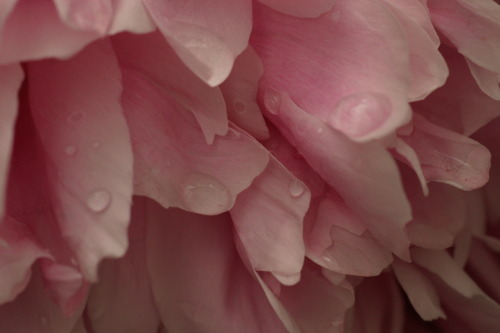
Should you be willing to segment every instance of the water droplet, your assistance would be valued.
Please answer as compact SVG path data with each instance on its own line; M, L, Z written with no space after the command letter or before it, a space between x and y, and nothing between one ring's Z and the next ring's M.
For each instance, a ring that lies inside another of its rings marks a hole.
M235 100L233 103L233 106L234 110L240 113L242 113L246 111L246 105L243 101L239 100Z
M391 114L391 103L387 96L377 93L358 93L346 97L340 100L328 121L330 126L342 132L353 139L364 136L372 132L384 124Z
M73 112L72 114L68 116L67 121L70 123L75 123L81 120L86 115L82 112Z
M299 180L295 178L289 182L289 191L291 196L295 198L297 198L303 195L306 190L306 187L304 183L303 183Z
M208 215L216 215L228 210L232 204L232 198L228 189L217 179L209 175L201 173L192 173L184 180L181 193L182 201L187 209L192 212Z
M70 145L66 146L64 150L65 154L69 156L73 156L75 155L77 151L77 147L74 145Z
M99 149L101 146L101 142L97 141L96 141L92 143L92 147L95 149Z
M324 261L331 263L329 262L333 262L332 261L330 258L326 256L322 256L322 259L326 260Z
M101 212L105 210L110 204L111 200L111 194L106 190L102 189L98 189L91 192L88 198L87 203L88 206L92 211L97 212Z
M324 131L324 127L322 126L318 126L320 127L317 127L316 131L318 134L322 134Z
M275 91L271 90L270 90L265 93L264 100L264 104L269 113L270 113L274 115L278 115L281 104L281 97L279 93Z
M340 21L341 17L341 15L340 11L336 10L332 12L330 17L332 22L336 23Z

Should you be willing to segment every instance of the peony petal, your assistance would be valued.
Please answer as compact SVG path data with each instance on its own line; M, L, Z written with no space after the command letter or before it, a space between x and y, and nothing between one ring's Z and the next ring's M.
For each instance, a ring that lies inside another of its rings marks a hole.
M289 285L297 283L300 278L300 272L304 261L305 249L303 238L303 220L309 206L311 195L306 185L296 178L282 165L272 157L265 171L258 176L247 190L239 194L234 206L230 211L237 234L240 239L254 269L260 271L270 271L283 284Z
M159 29L182 60L196 75L212 87L218 85L224 81L230 73L234 60L247 46L252 24L251 9L251 0L213 0L209 2L200 2L195 0L173 1L151 0L144 0L145 5Z
M162 89L162 94L178 103L185 109L192 112L202 129L208 143L212 143L216 135L225 135L228 130L228 123L225 103L219 88L210 88L189 71L159 33L158 32L150 34L137 36L128 34L118 35L112 39L120 64L124 70L131 70L149 83Z
M400 284L405 291L411 303L423 320L434 320L440 318L446 319L446 316L439 303L439 297L435 288L430 280L415 266L396 259L392 265L395 274Z
M226 136L216 138L212 145L208 145L194 118L184 107L168 97L163 90L149 83L133 72L124 71L124 86L123 103L132 138L135 157L135 193L148 196L158 201L165 207L179 207L197 213L209 215L216 215L228 210L233 206L236 195L248 187L256 176L262 172L268 162L267 152L249 136L232 127Z
M0 36L4 25L6 20L9 16L14 8L18 0L3 0L0 4Z
M474 79L469 68L473 66L470 62L466 62L464 58L454 50L444 45L440 49L445 58L450 69L450 75L446 84L428 97L426 100L413 104L413 109L434 123L440 126L463 134L468 136L475 132L496 117L500 116L500 102L494 100L485 95L479 88Z
M313 228L310 233L307 240L308 248L308 256L325 268L343 274L363 276L372 276L377 275L392 262L392 255L376 240L371 237L357 216L345 206L341 199L328 195L320 202Z
M110 44L104 40L87 48L71 60L63 62L52 60L29 64L30 79L29 84L30 99L34 119L46 155L49 171L50 191L60 228L65 239L75 252L77 259L86 278L95 281L97 277L97 265L103 257L115 257L123 255L127 246L127 230L132 189L132 155L127 127L119 102L121 91L120 73ZM47 76L52 79L47 83Z
M427 182L424 175L420 161L414 149L410 146L403 140L399 137L395 137L395 143L394 150L391 151L394 157L402 161L410 167L415 173L419 181L424 196L429 196L429 190Z
M236 59L233 70L225 82L222 83L220 87L226 102L229 119L241 128L259 140L264 140L269 138L269 132L260 109L256 101L258 83L264 71L263 66L259 58L250 46Z
M40 258L50 258L50 254L46 251L36 242L34 237L28 227L16 220L10 216L5 216L0 225L0 303L1 304L14 300L24 289L29 282L31 275L31 267L36 260Z
M307 0L309 1L301 0L260 0L258 1L277 11L281 12L285 14L303 18L313 18L318 17L323 14L331 10L336 0Z
M38 270L35 270L32 278L26 290L13 302L0 306L0 328L2 332L17 333L25 333L29 332L44 333L68 333L72 331L82 312L83 307L79 308L76 313L71 316L64 315L61 311L48 297L42 281L41 275Z
M393 9L392 11L401 23L407 35L409 46L410 56L411 82L409 94L410 101L421 100L428 96L432 91L444 84L448 75L448 69L445 60L438 50L439 44L439 40L434 39L436 34L432 26L428 20L428 12L421 4L415 1L411 4L406 1L385 0Z
M310 164L312 168L322 176L324 180L338 192L347 206L359 217L374 236L386 247L403 258L408 258L408 247L409 243L404 229L406 224L411 218L410 205L406 199L396 165L389 154L381 144L374 142L360 144L353 142L337 131L325 126L323 122L310 115L293 103L288 95L282 94L277 96L277 113L272 119L292 143Z
M466 201L464 192L445 184L431 183L429 187L430 191L429 196L424 197L418 188L418 184L409 177L404 177L406 192L411 203L413 214L413 219L407 226L408 233L411 243L420 247L431 249L445 249L452 246L457 235L465 225L467 217Z
M481 67L470 61L467 61L470 69L471 73L482 91L490 97L495 100L500 101L500 73L494 72Z
M483 186L488 180L488 174L490 166L490 153L486 148L477 142L467 137L440 127L428 121L416 113L413 121L415 128L412 134L401 138L415 150L421 163L425 178L429 181L436 181L449 184L463 190L472 190Z
M0 216L2 216L4 212L5 199L4 192L6 188L6 184L13 141L14 128L18 106L17 95L24 77L21 67L18 65L11 65L9 66L0 66L0 153Z
M500 74L500 7L494 0L429 0L428 4L432 19L434 24L469 61L489 71ZM485 93L489 94L492 91L484 88L484 82L482 76L475 74L478 79L481 87ZM496 93L490 96L498 98Z
M111 261L105 261L101 266L99 272L99 282L91 288L87 303L86 312L93 333L107 333L111 332L132 333L136 332L147 333L156 333L160 324L159 316L155 306L147 272L145 235L147 222L146 203L144 198L135 197L131 224L129 230L130 245L124 257Z
M103 36L107 31L112 19L113 13L112 0L92 0L88 1L68 0L53 0L55 6L62 21L64 21L66 25L77 30L90 31L94 31Z
M172 332L180 333L215 332L227 333L234 332L285 332L284 328L274 313L258 283L253 279L241 262L234 246L229 215L210 217L193 214L174 209L165 210L156 204L150 204L147 238L147 253L148 273L151 279L153 295L158 307L163 323Z
M113 2L114 12L114 17L108 32L112 34L124 31L129 31L135 33L147 33L153 31L156 27L146 10L145 6L141 0L116 0Z
M397 21L386 7L378 1L365 0L361 1L337 0L331 12L313 20L305 20L281 14L261 5L255 5L255 26L250 42L262 60L266 70L260 84L263 93L286 92L301 108L348 135L352 140L365 141L385 136L409 120L411 115L407 102L410 74L406 38ZM272 105L272 93L267 98Z
M51 57L67 58L79 51L87 44L99 37L95 32L85 31L76 31L68 27L60 20L51 0L38 0L34 2L29 0L18 0L16 7L9 17L4 26L0 39L0 64L29 60L33 60Z

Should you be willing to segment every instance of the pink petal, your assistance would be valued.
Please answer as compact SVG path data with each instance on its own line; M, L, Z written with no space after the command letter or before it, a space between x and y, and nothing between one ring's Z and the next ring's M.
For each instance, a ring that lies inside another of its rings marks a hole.
M73 29L87 31L94 31L101 35L105 34L111 22L113 14L112 0L89 0L85 1L71 0L53 0L60 17L65 24Z
M429 187L429 196L424 197L418 187L418 183L409 177L404 177L405 181L406 192L411 203L413 214L413 219L407 226L408 233L411 243L420 247L432 249L445 249L452 246L456 237L459 232L465 225L468 214L466 207L465 193L457 189L444 184L435 183L431 183Z
M76 31L68 27L60 20L51 0L40 0L35 2L28 0L19 0L14 10L9 17L4 26L0 40L0 63L7 63L28 60L35 60L50 57L67 58L79 51L87 44L99 36L94 32L84 31Z
M12 65L8 66L0 66L0 153L0 216L3 215L5 200L4 192L6 188L6 184L8 173L14 130L15 121L17 116L18 103L17 98L18 91L20 88L24 75L20 66L18 65Z
M7 18L8 18L15 6L18 1L19 0L3 0L0 4L0 34L1 32L3 27Z
M156 32L151 34L138 36L126 34L119 35L112 39L114 47L123 70L131 70L145 80L161 89L166 96L182 106L186 110L192 112L202 129L208 143L212 143L216 135L225 135L228 130L228 123L225 103L219 88L211 88L193 74L181 61L160 34Z
M103 257L117 257L123 255L127 246L127 230L132 189L132 155L127 126L119 103L121 91L121 79L117 63L110 44L104 40L89 47L70 60L63 62L52 60L29 64L30 79L29 84L30 100L35 124L41 139L49 169L50 191L54 208L62 234L73 250L84 274L87 279L96 280L97 274L97 265Z
M262 3L275 10L285 14L303 18L313 18L318 17L323 14L331 10L335 2L335 0L268 0L258 0Z
M251 0L213 0L209 2L202 2L194 0L173 1L151 0L144 0L145 5L159 29L182 60L197 76L211 86L216 86L223 82L230 73L234 60L247 46L252 24Z
M181 104L169 97L168 92L145 80L135 72L125 70L123 102L125 112L130 128L135 159L135 193L148 196L158 201L165 207L179 207L197 213L209 215L216 215L228 210L233 206L236 195L248 187L256 176L262 172L268 162L267 152L253 139L232 126L226 136L216 138L212 145L207 144L202 132L191 113Z
M109 28L109 33L114 34L123 31L129 31L135 33L145 33L153 31L156 27L146 10L145 6L141 0L113 0L114 13L114 17L110 27Z
M392 255L376 240L372 238L366 230L361 221L350 209L346 207L341 198L336 198L328 194L320 203L313 227L307 239L308 249L308 256L326 268L342 274L365 276L377 275L392 262Z
M409 244L405 230L405 225L411 218L410 206L406 199L396 165L392 158L382 145L376 142L360 144L353 142L337 131L326 126L320 120L310 115L293 103L288 96L282 94L277 97L277 114L270 118L286 134L289 141L293 143L315 171L322 176L325 181L337 191L351 210L359 217L374 236L386 247L401 257L407 258Z
M255 24L251 42L264 63L265 73L261 81L261 89L265 92L285 92L307 112L330 124L356 141L365 141L385 136L409 120L410 112L407 102L410 73L406 37L399 24L385 6L377 1L359 1L337 0L331 12L313 20L305 20L284 15L259 5L255 6Z
M411 82L409 96L411 101L424 99L431 92L444 84L448 75L448 69L445 60L438 50L440 40L436 40L436 34L428 18L428 12L422 5L415 1L411 4L407 1L402 1L386 0L393 9L392 11L401 23L407 35L409 45L410 55Z
M483 186L488 180L488 174L490 166L490 153L486 148L477 142L463 135L447 130L428 121L416 113L413 121L415 129L411 135L402 137L404 141L412 147L416 152L420 161L425 178L429 181L436 181L449 184L463 190L472 190Z
M0 326L2 331L12 333L25 333L29 332L44 333L61 333L70 332L80 317L83 307L79 308L76 313L71 316L65 315L60 310L48 297L39 272L36 269L30 283L25 291L13 302L0 306Z
M396 259L392 266L395 274L400 284L405 291L412 305L421 317L424 320L428 321L440 318L446 319L446 315L440 305L439 297L435 288L430 280L419 270L417 266L406 263Z
M454 50L449 47L443 45L440 49L445 57L450 70L450 74L449 78L444 86L436 91L423 101L414 104L414 110L421 114L434 123L440 126L463 134L469 136L494 118L500 116L500 102L494 100L485 95L479 88L471 74L469 67L476 66L471 63L465 61L463 57Z
M260 271L270 271L282 283L288 285L297 283L300 278L300 273L304 261L305 249L303 238L303 220L308 208L311 195L306 185L296 178L282 165L272 157L265 171L256 178L250 187L238 195L235 205L231 210L231 216L234 222L236 231L254 269Z
M405 315L404 310L405 306L401 293L393 276L386 273L376 277L368 278L363 279L359 286L356 287L356 302L351 313L350 319L347 324L347 332L358 333L396 333L403 332L403 327L405 319Z
M258 283L253 279L241 262L234 246L229 215L210 217L188 213L175 209L166 210L155 204L150 204L147 238L147 251L148 273L151 279L153 295L159 310L162 321L169 331L182 333L211 332L229 333L234 332L286 332L274 313Z
M31 267L36 260L40 258L50 258L50 254L46 251L36 242L34 237L28 227L8 215L2 220L0 228L0 304L14 300L24 289L29 282L31 275Z
M496 72L490 71L470 61L467 61L472 74L477 83L483 92L493 99L499 101L500 101L500 73Z
M429 189L425 177L423 173L422 166L420 165L420 161L414 149L410 146L403 140L399 137L395 137L395 142L394 149L395 150L391 151L394 157L402 161L410 167L415 173L418 179L423 192L424 196L429 196ZM413 132L413 124L411 130Z
M127 332L156 333L161 322L155 306L147 272L146 255L146 241L145 236L147 220L146 203L144 198L135 197L131 224L129 230L130 245L124 257L111 261L105 261L101 266L99 272L99 282L91 288L86 308L89 323L94 333Z
M251 47L248 47L236 60L232 71L227 80L222 83L220 87L226 101L228 116L231 121L244 130L259 140L264 140L269 138L269 132L260 109L256 101L258 83L264 71L263 66L259 58Z

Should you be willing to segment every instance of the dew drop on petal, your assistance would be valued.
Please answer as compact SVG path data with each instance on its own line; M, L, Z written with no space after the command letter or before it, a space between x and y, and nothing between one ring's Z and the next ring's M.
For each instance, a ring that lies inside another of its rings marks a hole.
M209 215L216 215L228 210L232 204L232 198L228 189L217 179L209 175L201 173L190 173L183 183L181 191L181 198L184 205L191 212Z
M289 192L292 197L297 198L303 195L306 190L306 187L304 183L303 183L299 180L295 178L289 182Z
M87 200L87 205L89 209L97 213L103 211L110 205L111 201L111 194L106 190L102 189L98 189L91 192Z
M271 90L267 91L264 96L264 104L269 113L270 113L274 115L278 115L281 104L281 97L279 93L275 91Z
M69 156L74 156L77 152L77 147L74 145L69 145L64 148L64 150L65 154Z
M391 102L386 96L378 93L358 93L346 97L340 100L334 109L331 116L329 117L328 122L331 127L340 131L352 138L361 137L370 133L384 124L391 114Z
M82 112L73 112L72 114L68 116L67 121L70 123L76 123L82 119L86 115Z
M96 141L92 143L92 147L95 149L99 149L101 146L101 142L97 141Z
M240 113L242 113L246 111L246 105L243 101L239 100L235 100L233 103L233 106L234 110Z

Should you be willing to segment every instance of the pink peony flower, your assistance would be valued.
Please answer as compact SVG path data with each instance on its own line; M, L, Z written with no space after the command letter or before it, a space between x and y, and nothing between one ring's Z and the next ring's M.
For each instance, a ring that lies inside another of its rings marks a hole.
M0 331L16 333L201 332L371 333L376 332L495 332L500 329L499 234L500 153L498 136L500 108L500 5L494 0L216 0L212 1L120 0L69 1L61 0L7 0L0 5Z

